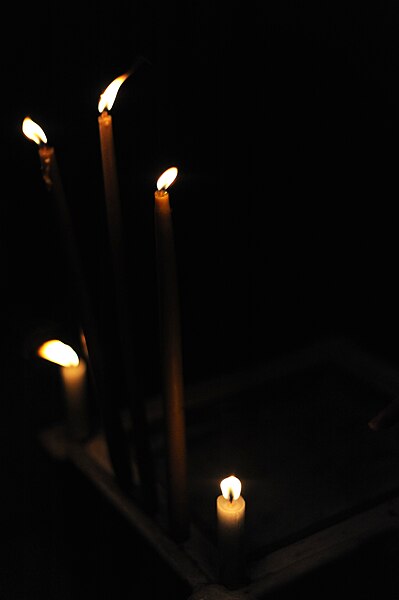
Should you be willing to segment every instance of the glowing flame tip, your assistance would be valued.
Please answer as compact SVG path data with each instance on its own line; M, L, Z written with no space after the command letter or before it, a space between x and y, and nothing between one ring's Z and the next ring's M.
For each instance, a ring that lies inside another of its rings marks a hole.
M221 481L220 486L222 493L223 497L228 500L236 500L240 497L241 491L241 482L238 478L232 475Z
M176 178L178 173L178 169L175 167L171 167L165 171L159 178L157 182L157 187L158 191L163 190L161 189L165 190L173 183Z
M79 365L79 359L76 353L69 345L65 344L59 340L48 340L39 347L38 352L39 356L49 361L65 367L75 367Z
M22 130L26 137L34 142L39 145L42 143L47 144L47 138L42 128L29 117L26 117L23 122L22 126Z
M105 110L111 110L120 87L123 83L130 75L130 71L118 77L110 83L101 95L99 100L98 107L99 112L101 113Z

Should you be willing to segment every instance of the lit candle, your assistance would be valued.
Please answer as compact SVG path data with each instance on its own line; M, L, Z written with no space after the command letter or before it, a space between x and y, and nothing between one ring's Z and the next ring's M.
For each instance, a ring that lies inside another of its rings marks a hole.
M121 486L125 491L130 492L132 488L132 474L129 451L124 434L122 419L113 397L114 383L108 369L108 365L103 355L105 351L112 352L100 341L95 320L78 250L71 219L59 172L54 149L47 144L47 138L42 128L28 117L23 120L22 130L26 137L38 145L43 177L44 182L54 201L60 234L63 238L64 246L72 280L72 290L78 307L80 323L87 348L88 362L89 369L102 412L104 429L111 461L117 478Z
M86 287L83 276L78 249L70 216L59 171L54 148L47 144L47 138L42 128L29 117L26 117L23 122L22 127L23 132L27 138L35 142L38 146L38 150L41 166L43 179L48 190L52 195L54 201L60 234L63 238L63 249L66 255L69 270L72 282L72 290L74 294L75 307L79 313L79 319L87 321L87 318L91 313ZM87 329L88 325L85 321L84 326L86 336L88 334Z
M59 340L48 340L39 347L38 352L39 356L60 366L60 373L63 386L66 405L66 411L67 431L72 438L82 441L86 439L90 432L88 412L87 395L86 363L83 359L78 357L76 353L69 345L65 344Z
M241 481L233 475L223 480L220 484L222 494L217 497L217 527L219 558L219 571L220 583L232 589L236 588L243 584L245 577L244 533L245 519L245 508L246 504L244 499L241 495Z
M130 374L134 360L131 338L132 329L130 311L128 307L124 247L124 241L118 179L113 135L112 118L108 111L112 108L119 88L129 75L130 71L114 80L100 96L98 107L100 114L98 118L101 152L104 189L112 267L112 276L114 282L117 326L119 341L122 347L122 358L124 362L126 384L130 383L129 378L126 373Z
M96 335L92 308L79 254L78 244L74 235L74 230L59 171L54 148L47 144L47 138L42 128L29 117L23 120L22 129L27 138L35 142L38 146L38 151L41 164L43 179L49 192L51 193L58 224L58 229L63 242L62 248L65 253L70 277L70 285L68 289L72 294L73 306L85 340L90 348L90 364L94 355L94 345L98 346L98 342L93 342Z
M100 96L98 107L100 114L98 118L101 152L103 177L110 241L114 264L115 276L119 286L122 273L123 264L121 214L119 192L119 185L117 173L115 149L114 145L113 132L112 117L109 113L114 103L115 99L120 87L130 74L129 71L114 80Z
M131 312L128 301L126 270L124 252L124 240L115 150L113 136L112 117L109 113L113 105L120 87L133 71L132 69L115 79L100 96L98 107L100 114L98 118L101 150L103 177L112 265L115 288L115 298L117 317L117 325L121 347L121 357L123 361L124 378L128 395L128 408L130 412L133 440L144 505L148 512L154 512L157 507L157 500L153 461L151 452L147 418L144 405L137 394L132 369L135 363L134 348L132 341L132 333Z
M168 189L177 176L177 168L173 167L163 173L157 182L154 211L158 278L158 292L160 323L160 335L163 393L166 427L166 435L168 470L168 499L171 534L178 541L182 541L189 536L189 520L187 498L186 435L184 405L184 392L182 362L179 299L178 292L174 240Z

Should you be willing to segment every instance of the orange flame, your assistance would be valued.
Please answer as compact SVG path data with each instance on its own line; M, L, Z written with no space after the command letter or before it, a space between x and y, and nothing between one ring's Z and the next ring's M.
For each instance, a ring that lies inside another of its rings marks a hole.
M236 500L240 497L241 491L241 481L237 478L232 475L224 480L220 483L222 494L225 499Z
M161 189L165 190L173 183L177 176L178 170L176 167L172 167L168 169L159 177L159 178L157 182L157 187L158 191L163 190Z
M41 345L38 350L38 355L43 358L49 361L65 367L79 366L79 358L75 351L68 345L58 340L49 340Z
M29 117L26 117L23 122L22 126L22 130L26 137L34 142L39 145L42 143L47 144L47 138L42 128Z
M110 110L113 105L118 91L123 82L130 76L130 72L128 72L118 77L108 85L104 92L100 95L100 99L98 105L98 109L101 114L105 110Z

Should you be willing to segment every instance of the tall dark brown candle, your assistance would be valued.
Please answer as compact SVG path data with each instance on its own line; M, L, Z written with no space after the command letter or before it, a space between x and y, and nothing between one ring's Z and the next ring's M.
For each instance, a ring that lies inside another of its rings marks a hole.
M113 384L104 358L103 347L98 335L97 325L93 317L93 312L76 241L55 154L54 148L47 145L47 138L41 127L28 117L25 117L22 128L25 135L39 146L39 154L44 182L54 201L55 208L58 219L59 231L63 239L74 296L87 347L90 370L103 415L105 434L107 441L110 458L117 479L123 490L130 492L132 485L132 475L129 454L125 442L122 422L120 416L114 406L112 396Z
M128 291L124 250L124 240L116 158L114 143L112 117L108 111L112 106L119 88L129 75L130 71L111 82L100 98L98 108L101 113L98 118L102 163L103 177L114 285L118 336L120 341L124 375L128 396L128 405L131 415L133 439L144 507L149 512L154 512L157 507L157 498L147 419L144 404L137 395L135 383L133 378L135 358L132 340L133 330L131 314L131 306L129 306Z
M163 396L166 426L166 435L168 476L167 485L170 532L176 541L184 541L189 535L188 497L187 488L186 437L185 415L180 322L180 307L178 289L174 239L168 188L177 175L177 168L171 167L158 179L154 210L157 262L160 326L160 338Z

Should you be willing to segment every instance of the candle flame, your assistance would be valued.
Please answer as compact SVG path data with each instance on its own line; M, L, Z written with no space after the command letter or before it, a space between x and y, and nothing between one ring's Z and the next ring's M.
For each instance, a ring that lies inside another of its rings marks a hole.
M112 81L101 95L99 100L98 107L99 112L102 113L105 109L110 110L114 103L115 99L120 87L123 83L130 75L130 70L124 74L118 77L113 81Z
M221 481L220 486L222 493L224 498L231 501L236 500L240 497L241 491L241 481L237 478L232 475Z
M42 143L47 144L47 138L42 128L29 117L26 117L23 122L22 126L22 130L26 137L34 142L39 145Z
M157 182L157 187L158 191L164 189L162 190L166 190L174 181L177 176L178 170L176 167L172 167L168 169L159 177L159 178Z
M59 340L49 340L41 345L38 350L38 355L43 358L49 361L65 367L75 367L79 365L79 359L76 353L69 345L65 344Z

